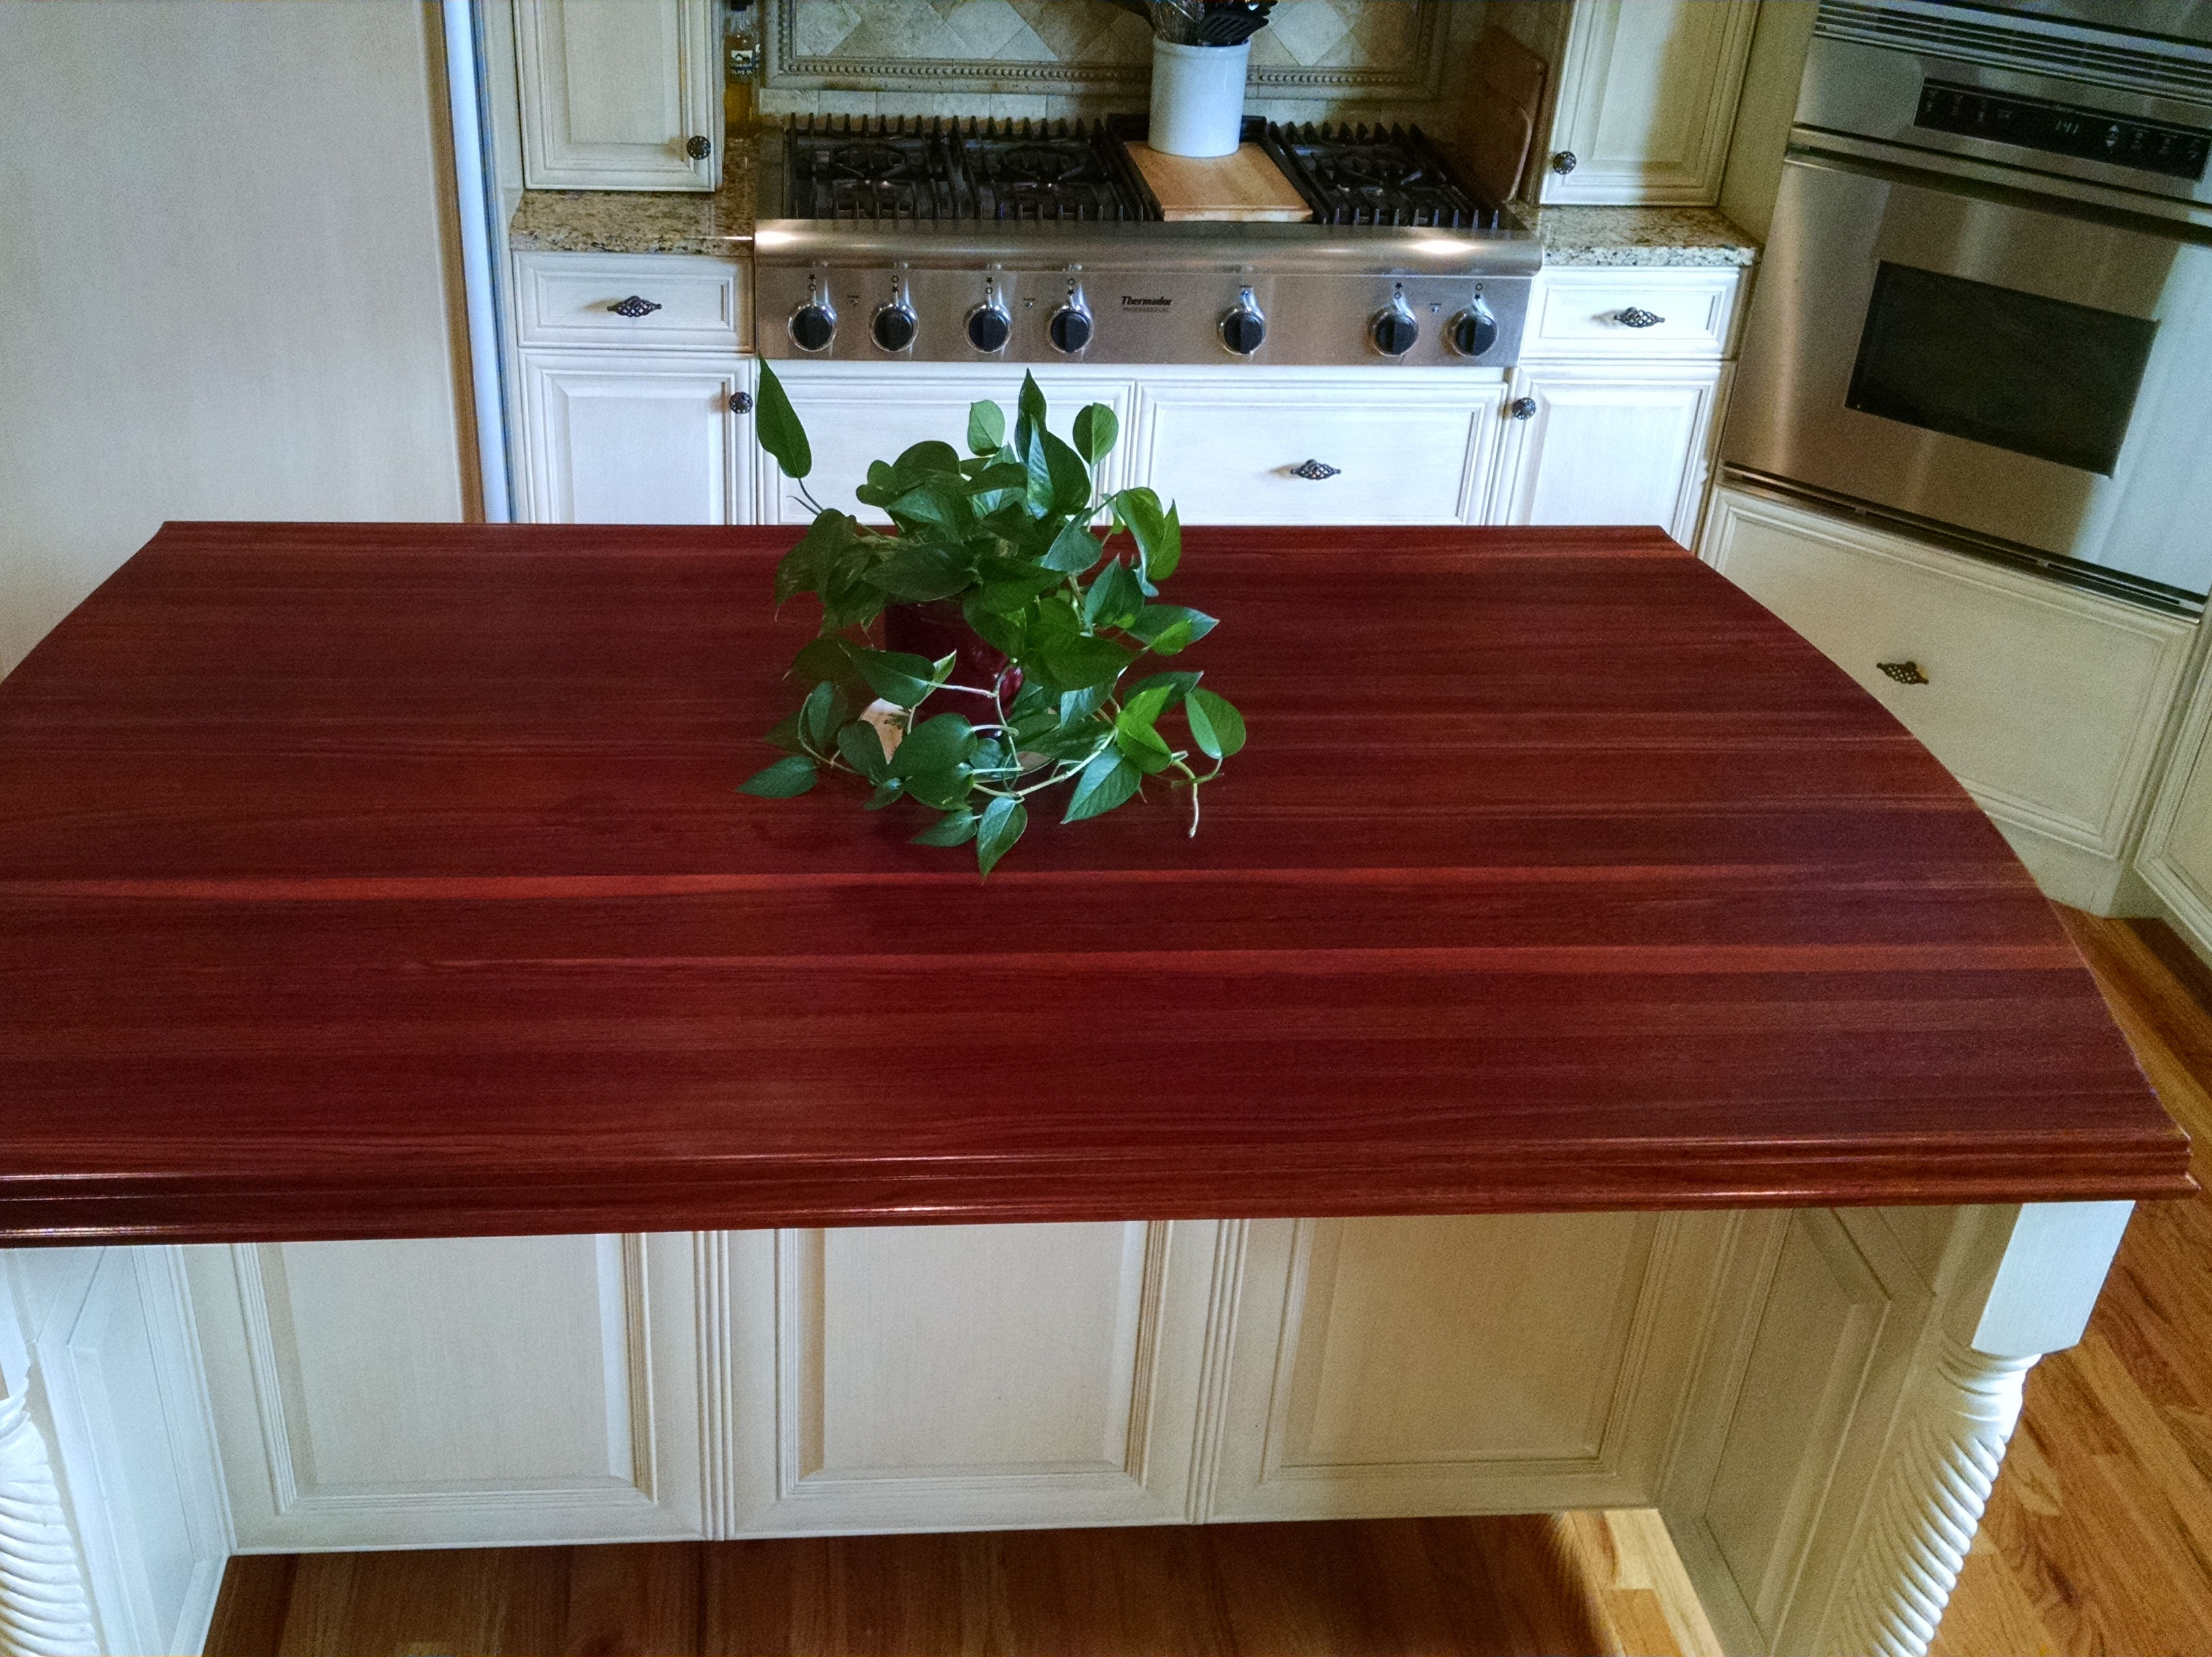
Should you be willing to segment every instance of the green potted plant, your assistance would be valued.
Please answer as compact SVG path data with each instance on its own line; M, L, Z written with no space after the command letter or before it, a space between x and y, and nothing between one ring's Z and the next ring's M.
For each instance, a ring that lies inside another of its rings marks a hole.
M1143 487L1101 494L1097 470L1118 439L1117 417L1103 404L1085 406L1065 440L1048 429L1044 397L1025 374L1011 433L1000 405L979 401L969 410L966 456L947 442L926 442L871 466L856 498L890 517L889 532L820 506L805 490L813 456L804 429L774 373L763 363L756 417L757 437L815 514L811 527L775 570L775 602L811 593L821 602L819 633L797 653L790 674L808 686L797 710L767 734L787 754L739 785L747 794L783 799L811 790L824 772L848 772L870 787L869 810L909 799L936 814L914 841L936 846L972 844L986 875L1025 831L1031 797L1066 788L1064 823L1100 815L1136 797L1148 777L1188 789L1191 833L1199 827L1199 793L1246 740L1242 715L1188 670L1143 671L1151 658L1175 657L1215 628L1215 618L1159 599L1182 555L1176 509Z

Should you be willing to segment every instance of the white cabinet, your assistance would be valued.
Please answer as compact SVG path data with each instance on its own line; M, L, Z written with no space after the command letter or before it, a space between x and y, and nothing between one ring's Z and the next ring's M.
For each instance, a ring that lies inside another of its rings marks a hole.
M1756 0L1576 0L1556 72L1558 89L1548 147L1538 158L1539 199L1545 204L1705 205L1717 202L1758 9Z
M2144 832L2136 866L2172 921L2207 960L2212 962L2212 677L2200 678L2176 740Z
M1176 501L1186 524L1335 524L1450 523L1477 521L1498 443L1505 386L1498 375L1455 370L1256 370L1150 371L1142 382L1131 463L1161 496Z
M540 523L720 524L750 521L751 449L749 365L739 358L627 356L579 352L527 352L522 358L530 520Z
M860 507L852 494L873 461L890 460L923 440L947 442L964 453L969 405L977 401L995 401L1006 411L1010 429L1024 371L1017 365L821 363L793 361L774 368L807 433L814 462L806 486L819 503L879 523L889 521L879 510ZM1101 403L1114 410L1123 435L1100 475L1104 489L1142 480L1129 473L1129 429L1135 389L1131 372L1074 368L1038 370L1036 378L1047 399L1048 427L1065 438L1081 405ZM764 451L757 457L761 522L805 524L813 515Z
M1490 520L1504 524L1656 526L1686 545L1693 539L1711 463L1720 405L1729 370L1723 362L1527 364L1515 372L1510 387L1511 426Z
M724 128L714 34L714 0L514 0L525 183L532 189L711 191L719 182Z
M239 1544L246 1550L602 1541L695 1537L702 1533L699 1275L690 1235L584 1236L209 1246L185 1252Z
M2191 623L1783 502L1726 488L1717 493L1700 555L1806 637L1881 701L1963 783L2002 830L2048 894L2067 904L2104 911L2118 893L2166 720L2195 637Z

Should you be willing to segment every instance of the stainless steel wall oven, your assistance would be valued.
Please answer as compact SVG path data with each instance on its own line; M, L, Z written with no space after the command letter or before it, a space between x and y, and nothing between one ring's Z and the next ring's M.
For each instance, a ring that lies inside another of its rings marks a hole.
M1731 480L1836 503L2168 609L2193 611L2212 588L2212 7L2184 0L1972 5L1945 0L1823 0L1722 452Z

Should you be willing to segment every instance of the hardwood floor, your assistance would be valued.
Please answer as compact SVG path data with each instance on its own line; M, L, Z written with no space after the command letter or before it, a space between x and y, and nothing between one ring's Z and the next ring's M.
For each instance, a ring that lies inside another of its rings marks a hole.
M209 1657L421 1657L501 1653L993 1654L993 1657L1231 1654L1595 1653L1714 1657L1715 1646L1656 1514L1631 1512L1522 1517L239 1558L231 1563ZM2037 1367L2009 1458L1936 1646L1935 1657L2212 1653L2212 1196L2140 1209L2083 1343ZM2196 1177L2212 1190L2212 976L2163 925L2062 913L2168 1108L2192 1136Z

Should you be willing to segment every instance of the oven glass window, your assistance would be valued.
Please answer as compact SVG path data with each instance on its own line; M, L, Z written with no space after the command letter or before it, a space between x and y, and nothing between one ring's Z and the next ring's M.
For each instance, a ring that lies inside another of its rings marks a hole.
M1850 408L2109 477L2115 466L2155 332L2156 322L1886 262L1880 265L1846 403Z

